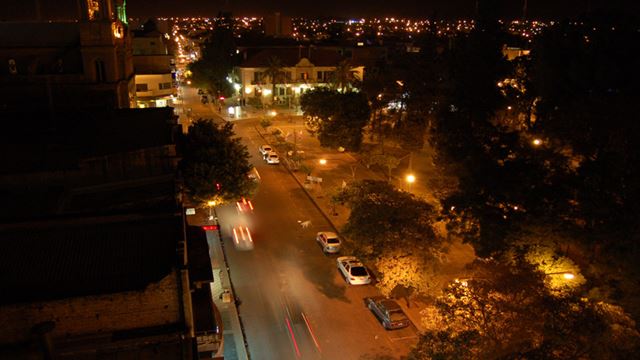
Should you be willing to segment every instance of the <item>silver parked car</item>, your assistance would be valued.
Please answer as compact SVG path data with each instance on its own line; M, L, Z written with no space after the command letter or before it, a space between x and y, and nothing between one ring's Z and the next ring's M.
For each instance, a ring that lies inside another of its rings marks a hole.
M264 144L259 147L259 151L260 153L263 157L269 153L269 152L273 151L273 149L270 145Z
M393 300L377 296L379 297L368 297L364 299L366 305L378 319L386 330L398 329L410 326L410 321L399 305Z
M327 253L338 253L341 247L341 243L336 233L332 232L318 232L316 237L316 241L321 245L324 252Z
M351 285L363 285L371 283L371 277L367 269L356 257L352 256L343 256L337 258L337 265L339 270L342 274L347 282Z
M264 158L267 163L270 164L279 164L280 162L280 160L278 154L274 151L272 151L267 154L266 154Z

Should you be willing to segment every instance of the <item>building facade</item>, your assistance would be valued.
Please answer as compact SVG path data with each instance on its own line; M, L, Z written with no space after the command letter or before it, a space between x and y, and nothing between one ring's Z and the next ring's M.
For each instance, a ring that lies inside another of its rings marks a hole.
M296 47L283 47L259 49L243 49L244 61L234 70L239 82L238 92L240 97L250 102L258 102L265 104L294 106L298 104L300 95L310 89L320 86L329 87L334 83L336 72L342 62L350 60L341 49L310 46L306 47L300 46ZM364 66L350 63L349 70L354 79L361 81L364 75ZM280 75L275 80L268 74L275 63L277 63Z
M164 34L154 29L142 29L133 31L133 60L135 73L136 95L136 106L141 108L156 107L164 107L173 105L177 95L177 89L175 85L175 57L169 50L167 43L167 39Z
M77 1L77 6L58 9L53 12L44 12L46 1L36 0L33 4L32 18L4 18L10 21L0 21L0 105L1 109L39 108L60 109L90 107L111 108L128 108L135 104L135 87L130 37L126 22L125 0L93 0Z

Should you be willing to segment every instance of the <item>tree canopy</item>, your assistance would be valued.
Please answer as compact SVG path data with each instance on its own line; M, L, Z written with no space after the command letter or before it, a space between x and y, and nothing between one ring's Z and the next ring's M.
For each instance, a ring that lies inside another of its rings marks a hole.
M227 79L233 73L233 68L237 63L236 47L233 34L233 28L231 24L227 24L223 19L218 19L214 30L210 33L208 38L201 48L202 52L200 59L189 65L194 85L206 89L213 95L231 96L234 90Z
M183 157L180 163L180 168L187 192L197 201L202 202L215 201L220 202L233 201L241 197L250 195L256 184L247 176L252 167L249 163L249 154L246 147L241 142L240 138L235 137L232 123L217 125L210 120L201 119L194 122L190 127L182 142L182 149Z
M636 329L634 321L618 306L591 301L571 294L557 296L544 286L546 274L536 270L532 265L520 258L514 262L492 259L478 260L469 267L469 278L453 281L436 301L436 316L440 317L439 326L424 333L409 358L414 360L431 359L456 359L462 353L466 359L510 359L514 358L551 359L591 359L636 358L640 349L640 335ZM459 348L453 348L451 344L459 344Z
M363 137L362 130L369 120L370 110L366 97L361 93L350 92L342 93L330 89L319 88L310 91L302 95L301 104L303 112L311 121L315 122L314 127L317 131L317 135L321 145L325 147L342 147L348 150L356 151L360 149Z
M390 184L382 181L364 180L350 185L339 193L334 200L347 203L351 210L344 232L353 241L356 253L373 261L378 271L382 274L378 285L385 294L389 294L398 287L402 287L424 293L429 286L429 279L444 252L444 240L436 235L433 229L436 211L432 206L408 193L397 190Z

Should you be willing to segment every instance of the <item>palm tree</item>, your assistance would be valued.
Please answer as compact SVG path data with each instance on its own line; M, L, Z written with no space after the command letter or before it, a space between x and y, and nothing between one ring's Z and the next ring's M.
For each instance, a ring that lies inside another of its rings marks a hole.
M344 59L336 67L333 78L333 86L338 89L342 92L345 92L348 86L352 86L356 84L358 80L355 76L355 72L348 59Z
M267 61L267 67L264 73L265 77L267 77L271 80L272 88L271 99L273 105L275 94L276 84L281 83L284 76L282 60L276 56L271 56Z

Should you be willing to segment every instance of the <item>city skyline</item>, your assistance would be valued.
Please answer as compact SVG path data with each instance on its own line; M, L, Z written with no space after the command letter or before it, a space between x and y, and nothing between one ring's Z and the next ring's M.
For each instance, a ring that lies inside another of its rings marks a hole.
M320 17L331 17L350 18L380 16L395 16L417 18L471 18L476 15L477 0L452 0L448 1L436 0L428 2L416 0L402 0L394 2L395 6L390 9L388 2L380 0L367 1L361 0L342 1L332 0L323 1L321 8L315 3L307 1L279 0L266 2L257 0L217 0L213 1L197 0L183 1L177 7L175 2L167 0L150 1L146 0L132 0L127 3L129 15L134 17L155 16L214 16L221 11L229 11L238 16L262 16L277 12L288 16L313 18ZM574 18L586 13L599 14L605 12L619 13L628 16L637 16L640 12L640 4L624 0L607 1L601 0L571 0L559 2L543 0L535 1L526 0L516 1L496 0L497 17L507 19L527 18L538 19L553 19Z

